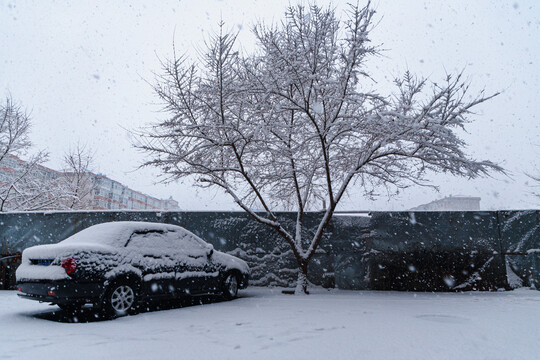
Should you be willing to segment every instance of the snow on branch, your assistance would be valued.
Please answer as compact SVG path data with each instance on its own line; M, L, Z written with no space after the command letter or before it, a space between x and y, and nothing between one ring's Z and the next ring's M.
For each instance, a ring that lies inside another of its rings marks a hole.
M148 155L145 165L158 166L168 181L189 177L201 180L199 186L220 186L244 210L256 220L273 228L290 244L295 253L302 275L307 271L307 264L313 255L336 208L350 186L360 185L368 196L381 186L399 188L414 185L430 185L424 177L429 171L442 172L473 178L503 169L488 160L477 161L466 153L466 146L458 132L474 119L474 107L497 95L471 94L462 74L449 74L442 82L434 83L407 72L395 81L396 91L386 95L370 90L372 83L366 60L378 54L378 47L370 42L375 12L369 3L364 7L350 4L345 21L339 19L331 7L307 6L289 6L282 22L271 25L260 23L253 27L257 48L253 53L241 54L236 49L236 34L225 34L221 23L219 33L210 38L196 62L174 54L173 60L162 62L162 72L156 76L154 90L162 102L166 119L157 124L139 131L136 146ZM304 212L322 209L322 218L312 238L302 239ZM275 213L279 210L294 210L297 214L294 236L283 227Z

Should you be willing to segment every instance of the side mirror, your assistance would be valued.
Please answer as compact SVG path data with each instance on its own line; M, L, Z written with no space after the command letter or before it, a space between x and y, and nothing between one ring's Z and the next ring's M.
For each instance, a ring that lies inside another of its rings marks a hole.
M211 257L214 251L214 249L213 245L209 244L207 247L206 251L207 257Z

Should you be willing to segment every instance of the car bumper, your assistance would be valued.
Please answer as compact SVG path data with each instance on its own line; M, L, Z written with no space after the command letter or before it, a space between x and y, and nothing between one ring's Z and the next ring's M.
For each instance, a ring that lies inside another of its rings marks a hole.
M104 285L99 283L75 283L71 281L63 281L59 282L22 282L17 284L18 290L18 295L23 298L44 302L50 302L56 304L66 304L76 302L95 302L100 299L104 291Z

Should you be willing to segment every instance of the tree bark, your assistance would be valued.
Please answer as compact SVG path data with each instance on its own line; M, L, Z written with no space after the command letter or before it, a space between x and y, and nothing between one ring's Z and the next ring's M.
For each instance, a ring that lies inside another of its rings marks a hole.
M306 295L308 294L307 289L308 282L307 273L307 263L301 262L299 260L299 269L297 282L295 290L295 295Z

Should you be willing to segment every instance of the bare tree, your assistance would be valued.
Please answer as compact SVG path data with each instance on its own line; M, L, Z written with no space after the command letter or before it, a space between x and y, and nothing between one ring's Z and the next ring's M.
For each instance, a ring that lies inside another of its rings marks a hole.
M8 96L0 107L0 212L10 210L37 210L50 208L56 202L61 191L57 187L56 179L45 176L38 165L47 159L47 153L42 151L38 152L25 161L21 160L19 156L27 155L32 145L29 139L29 135L31 123L29 116L23 108Z
M525 172L524 174L530 179L528 183L528 185L530 188L530 192L529 192L536 201L540 201L540 169L536 166L532 172ZM540 145L535 145L536 147L540 149Z
M16 162L13 173L9 175L0 195L0 211L32 211L55 210L66 210L65 201L70 197L59 174L51 173L49 169L45 169L41 167L35 158L30 161L25 161L15 158Z
M64 164L65 168L63 173L63 177L65 182L65 186L68 196L66 207L70 209L90 209L93 198L94 182L94 175L90 172L93 165L94 152L86 146L78 143L75 149L72 149L64 155Z
M531 184L529 184L529 185L531 189L530 193L535 199L540 200L540 172L535 173L537 174L526 173L526 176L530 178Z
M5 158L10 155L14 155L27 150L31 145L29 138L30 120L28 115L18 104L14 103L11 97L6 97L4 104L0 105L0 162L4 161Z
M379 51L369 42L374 13L369 4L364 7L351 5L344 21L337 19L333 8L290 6L282 23L272 26L257 24L253 30L257 40L257 51L242 57L235 49L236 35L219 32L208 41L200 62L190 64L187 58L176 56L162 63L164 72L156 77L155 91L163 103L168 119L148 129L141 130L137 146L150 156L145 165L161 167L167 181L188 177L198 179L201 186L218 186L229 194L237 204L257 221L275 230L291 247L299 267L296 293L306 293L308 266L338 205L350 187L355 184L369 195L380 186L396 189L414 184L429 185L424 176L429 170L473 178L501 168L489 161L475 161L464 152L465 144L456 132L468 123L474 107L492 97L481 93L471 97L461 74L449 75L441 83L431 83L407 73L395 82L397 91L387 97L371 89L373 83L364 62ZM322 201L326 205L316 229L310 232L304 226L305 212L317 210ZM294 228L288 227L277 214L278 210L295 210L297 223Z

